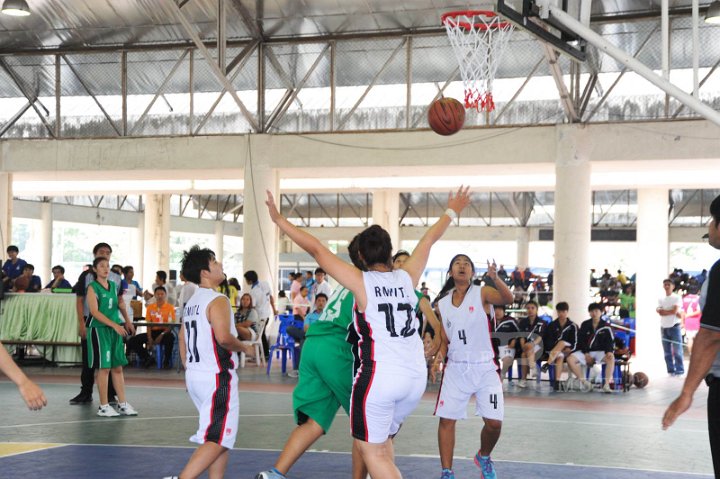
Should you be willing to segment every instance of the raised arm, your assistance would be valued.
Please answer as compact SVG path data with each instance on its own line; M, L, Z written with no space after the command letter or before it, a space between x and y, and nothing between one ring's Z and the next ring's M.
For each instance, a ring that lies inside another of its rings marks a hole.
M512 293L504 282L498 279L497 272L497 266L494 259L492 265L488 260L487 265L488 265L487 276L494 282L494 287L484 287L482 290L482 299L484 304L499 305L505 305L513 303L514 298Z
M448 197L448 210L431 226L421 239L411 255L402 267L410 276L413 282L413 286L417 284L426 266L431 248L434 243L440 239L452 221L451 215L457 216L470 202L470 198L468 193L469 187L464 188L461 186L454 195L451 192Z
M317 238L291 224L279 212L271 192L267 190L267 199L266 203L272 220L280 229L284 233L299 246L313 257L318 264L322 268L342 285L353 292L359 304L366 304L366 296L364 288L362 272L353 266L341 260L321 243Z

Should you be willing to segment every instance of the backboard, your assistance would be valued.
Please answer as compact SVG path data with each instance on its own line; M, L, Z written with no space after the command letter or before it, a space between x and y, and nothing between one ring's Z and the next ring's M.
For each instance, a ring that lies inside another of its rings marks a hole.
M589 25L591 0L497 0L496 11L512 22L548 43L558 50L571 56L580 61L584 61L586 57L585 50L585 41L572 32L563 27L549 16L547 5L551 4L561 9L585 25Z

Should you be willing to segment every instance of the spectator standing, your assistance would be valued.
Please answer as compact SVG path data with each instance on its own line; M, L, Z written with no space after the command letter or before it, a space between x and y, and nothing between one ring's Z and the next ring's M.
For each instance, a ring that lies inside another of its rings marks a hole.
M665 359L668 374L672 376L680 376L684 374L682 338L681 330L682 316L681 312L683 303L681 297L673 292L675 287L673 282L670 278L663 280L663 288L666 294L658 300L658 306L656 310L660 317L661 333Z
M687 339L688 352L691 353L694 339L696 336L700 327L700 323L702 312L700 305L700 299L697 286L693 285L689 287L688 292L683 298L683 310L685 335Z
M252 302L258 314L260 320L266 320L266 324L269 324L270 318L274 318L277 314L274 298L270 287L267 281L260 281L256 271L250 270L243 275L246 283L246 288L242 291L249 293L253 300ZM267 334L263 331L262 342L264 351L269 351L267 339Z
M627 283L623 288L622 293L619 295L620 307L628 311L629 317L634 319L636 317L635 302L635 288L633 283Z
M315 280L313 277L313 272L311 271L306 271L305 273L305 277L304 284L308 289L309 291L312 290L312 286L314 285Z
M662 423L664 429L670 427L681 414L688 410L692 403L693 395L704 377L709 387L707 403L709 437L715 475L720 475L720 259L713 264L701 291L700 305L702 309L701 328L696 337L689 366L689 370L680 395L673 402L665 412ZM720 250L720 195L713 200L710 206L711 219L706 236L711 247Z
M122 295L123 302L130 318L134 320L134 313L130 302L139 298L142 294L142 288L138 282L134 278L134 270L133 266L126 266L122 268L122 272L124 279L124 285L125 289Z
M290 274L291 283L290 288L290 301L292 302L296 296L300 293L300 290L302 285L301 278L301 274L292 272Z
M52 290L57 289L71 289L72 285L65 279L64 275L65 271L64 267L60 265L52 266L52 270L53 279L46 285L44 289L48 289Z
M12 288L15 279L22 275L26 262L18 257L19 249L16 245L9 245L6 250L8 258L3 265L2 270L4 274L3 281L5 285L5 289L8 290Z
M229 298L233 314L237 311L238 307L238 290L234 286L229 284L227 277L226 275L225 278L221 284L218 287L217 291L222 293Z
M622 271L623 270L618 269L616 278L617 280L620 284L622 288L624 288L628 282L628 278L627 277Z
M152 286L153 291L159 286L163 286L167 292L166 301L174 306L176 301L176 294L174 289L171 285L167 283L167 272L160 270L156 272L156 276L155 281ZM147 306L154 303L153 294L146 290L143 294Z
M317 295L321 293L328 297L332 296L332 289L329 284L326 280L326 274L323 269L318 267L315 271L315 281L309 294L309 300L311 304L314 304L315 299Z
M184 312L185 305L186 305L198 288L198 285L192 282L187 280L181 272L180 277L183 282L178 300L180 311L178 319L182 319Z

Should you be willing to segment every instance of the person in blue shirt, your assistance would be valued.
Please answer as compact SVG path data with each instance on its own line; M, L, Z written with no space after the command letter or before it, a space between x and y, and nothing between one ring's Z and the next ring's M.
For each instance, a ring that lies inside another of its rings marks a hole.
M34 274L34 265L27 263L23 269L23 276L27 277L28 279L27 287L24 288L24 291L29 293L34 292L39 292L42 288L42 282L40 277Z
M9 245L6 250L8 258L2 266L2 270L4 274L3 281L5 284L5 289L8 290L12 288L14 280L22 275L24 269L27 263L18 257L19 249L16 245Z
M303 329L305 333L311 325L318 320L324 309L327 303L328 299L327 295L323 293L318 293L315 299L315 308L313 312L306 315L303 322Z
M52 268L53 279L46 285L44 289L71 289L72 285L64 277L65 270L63 266L57 265Z

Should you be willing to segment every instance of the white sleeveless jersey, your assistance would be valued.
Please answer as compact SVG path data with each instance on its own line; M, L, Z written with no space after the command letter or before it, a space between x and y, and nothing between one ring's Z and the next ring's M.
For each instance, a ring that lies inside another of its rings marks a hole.
M210 303L219 296L230 302L222 293L206 288L200 287L187 302L185 306L182 319L185 331L186 355L186 370L201 371L216 373L236 369L238 364L237 353L225 349L216 342L213 330L207 316L207 310ZM230 333L235 337L234 322L229 316L228 326Z
M486 364L496 369L495 356L491 340L491 329L490 321L483 307L481 295L481 287L471 285L459 307L455 307L452 302L453 290L440 300L438 304L442 321L449 343L447 358L452 362L464 362L472 364Z
M356 329L361 338L359 344L361 360L364 368L366 364L381 363L384 370L395 369L406 371L410 370L426 376L426 367L422 342L418 333L420 324L415 311L418 300L409 274L402 269L390 272L363 272L363 278L367 299L366 312L356 314Z

